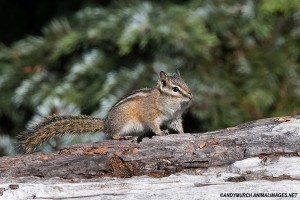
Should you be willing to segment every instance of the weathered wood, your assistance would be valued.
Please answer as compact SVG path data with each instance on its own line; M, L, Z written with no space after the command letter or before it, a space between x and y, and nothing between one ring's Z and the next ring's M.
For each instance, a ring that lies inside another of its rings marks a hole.
M300 120L298 116L284 121L277 118L260 120L242 125L234 128L201 134L177 134L144 139L140 144L129 140L109 140L91 144L78 145L71 147L64 148L60 152L47 155L40 153L10 157L4 157L0 158L0 177L17 177L32 176L43 177L80 178L91 178L108 176L121 177L128 177L146 175L153 177L161 177L185 170L192 171L199 169L206 169L210 167L223 166L229 165L237 161L252 157L258 156L262 157L267 156L283 156L287 157L294 156L298 156L300 149Z
M210 199L214 200L223 199L299 199L300 191L300 181L285 180L274 182L264 180L239 182L222 182L220 177L218 181L210 182L204 181L205 176L181 175L173 175L157 179L146 177L135 177L128 179L123 179L109 178L93 179L88 182L69 183L64 180L59 183L52 179L44 179L36 178L25 182L21 182L25 180L17 180L21 183L16 184L16 180L7 180L2 185L0 182L0 192L3 187L3 195L0 199L18 200L23 199L41 199L45 200L62 199L73 199L96 200L102 199L127 200L148 199L146 200L169 199L187 199L189 200ZM219 196L226 193L233 196L233 193L248 195L256 195L261 193L265 194L270 193L284 193L298 198L223 198ZM10 185L17 185L18 189L11 189Z
M32 195L30 188L39 187L41 191L35 194L41 198L65 198L80 195L92 199L103 195L108 199L115 194L114 198L134 197L142 197L146 191L149 198L172 198L167 193L176 194L176 198L182 198L186 195L191 197L186 190L190 191L196 199L201 199L203 192L208 190L212 191L211 200L220 197L220 192L257 192L261 191L268 192L300 192L300 116L265 119L247 123L233 128L200 134L180 134L148 138L139 143L128 140L109 140L91 144L83 144L65 148L56 153L46 155L39 153L0 158L0 195L2 186L5 195L12 194L16 191L9 188L9 184L18 184L25 189L15 189L25 195ZM65 196L61 197L55 193L44 194L43 191L52 191L61 190ZM21 184L26 179L17 177L28 177L25 182L31 184ZM81 183L84 179L89 179L86 184ZM154 190L146 190L151 185ZM37 180L45 184L40 186ZM64 194L71 189L72 193ZM131 179L117 179L121 177ZM70 184L68 182L81 182ZM111 183L105 187L106 182ZM77 194L78 189L82 192ZM259 191L256 185L259 184ZM194 194L198 191L198 196ZM273 190L276 185L277 189Z

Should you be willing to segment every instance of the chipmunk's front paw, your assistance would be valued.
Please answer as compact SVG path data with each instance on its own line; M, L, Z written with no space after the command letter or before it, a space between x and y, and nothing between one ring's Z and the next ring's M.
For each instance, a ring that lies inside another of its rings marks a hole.
M161 130L161 135L169 135L169 131L167 130L163 130L162 132Z

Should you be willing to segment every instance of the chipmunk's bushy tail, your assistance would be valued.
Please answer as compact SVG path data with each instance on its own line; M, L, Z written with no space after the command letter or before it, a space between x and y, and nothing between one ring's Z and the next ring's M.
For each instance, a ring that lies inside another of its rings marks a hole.
M32 126L22 133L17 137L20 145L20 150L25 153L31 153L36 150L37 147L44 143L44 142L57 136L60 136L67 133L76 134L81 134L93 132L104 131L104 119L81 115L79 116L61 116L53 115L45 118L42 122Z

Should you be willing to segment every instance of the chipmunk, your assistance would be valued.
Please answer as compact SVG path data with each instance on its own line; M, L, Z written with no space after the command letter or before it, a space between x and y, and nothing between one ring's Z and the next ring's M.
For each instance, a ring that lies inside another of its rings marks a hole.
M158 135L164 135L167 133L161 130L160 126L165 125L181 134L183 133L182 116L183 112L188 108L191 103L192 97L191 91L184 80L182 79L178 70L175 74L171 76L162 71L160 73L160 78L156 87L140 89L135 91L119 100L110 110L105 119L82 115L76 116L60 116L54 115L47 117L40 123L27 129L19 135L20 145L25 153L30 153L36 150L36 148L49 139L68 133L78 134L102 131L110 135L115 139L126 136L141 136L146 132L151 131Z

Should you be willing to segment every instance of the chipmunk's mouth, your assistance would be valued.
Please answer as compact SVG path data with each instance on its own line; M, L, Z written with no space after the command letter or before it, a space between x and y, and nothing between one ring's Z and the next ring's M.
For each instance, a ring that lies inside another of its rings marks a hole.
M185 101L189 101L188 102L192 100L193 96L191 95L193 94L187 93L184 95L185 99L184 97Z
M192 101L193 97L191 93L188 97L189 101Z
M183 102L185 104L190 104L192 101L192 97L188 97L184 99Z

